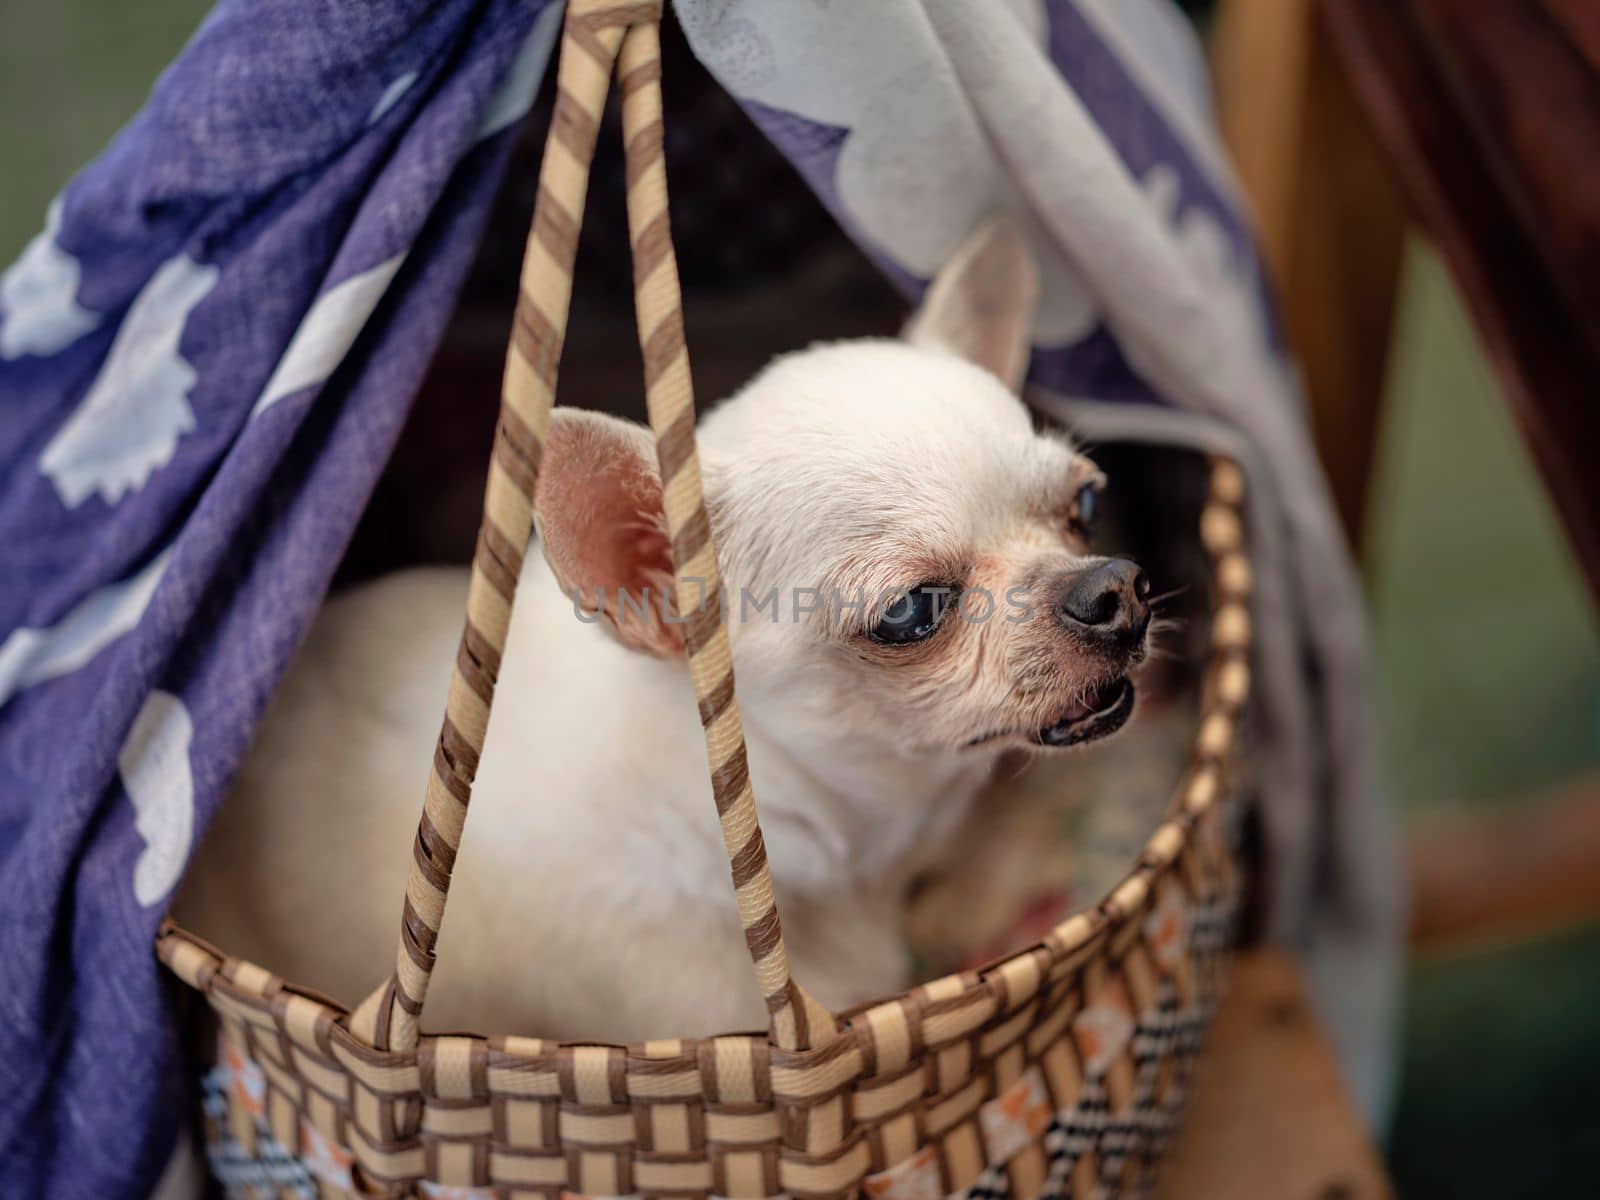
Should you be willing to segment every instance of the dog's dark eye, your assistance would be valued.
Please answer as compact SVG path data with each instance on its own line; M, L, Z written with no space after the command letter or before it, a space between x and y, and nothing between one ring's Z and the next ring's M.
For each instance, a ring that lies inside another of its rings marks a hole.
M876 642L891 645L906 645L924 640L936 631L943 617L950 589L934 584L922 584L898 594L885 612L883 617L869 633L869 637Z
M1085 539L1092 538L1098 513L1100 489L1098 485L1090 483L1081 487L1076 495L1068 520L1074 532Z

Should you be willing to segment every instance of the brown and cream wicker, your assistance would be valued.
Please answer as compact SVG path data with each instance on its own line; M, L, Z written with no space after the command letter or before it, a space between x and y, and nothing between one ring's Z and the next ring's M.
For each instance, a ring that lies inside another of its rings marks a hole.
M1214 462L1200 533L1213 565L1212 644L1195 747L1169 814L1124 882L1097 907L1063 922L1039 943L985 969L946 977L848 1015L831 1015L790 976L749 777L694 438L694 408L665 187L659 49L660 1L569 0L555 107L523 269L461 645L414 848L394 974L353 1011L222 953L168 923L157 944L161 960L206 998L221 1022L219 1065L208 1078L206 1117L213 1167L233 1196L778 1197L1096 1196L1140 1189L1159 1155L1226 964L1238 879L1225 829L1224 766L1249 686L1249 568L1243 553L1241 475L1229 462ZM613 70L620 77L639 332L679 593L718 811L751 960L771 1017L766 1033L617 1045L560 1044L531 1037L428 1036L420 1027L437 937L487 723L521 561L532 532L535 479L556 383L589 165Z

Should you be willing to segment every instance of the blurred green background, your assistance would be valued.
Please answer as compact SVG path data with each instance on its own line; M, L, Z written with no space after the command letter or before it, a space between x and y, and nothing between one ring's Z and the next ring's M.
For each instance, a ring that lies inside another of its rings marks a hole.
M1417 243L1409 254L1396 324L1377 469L1369 502L1367 577L1373 629L1378 715L1391 783L1407 817L1444 806L1490 804L1533 793L1595 765L1600 725L1600 653L1593 610L1534 468L1498 394L1468 321L1439 260Z
M1440 263L1419 243L1409 255L1397 321L1365 564L1374 648L1375 700L1388 778L1403 827L1459 809L1518 804L1536 821L1539 791L1600 766L1600 645L1594 616L1528 458L1497 394L1472 331ZM1410 1198L1590 1194L1600 1145L1600 1026L1592 1012L1600 991L1600 930L1588 929L1530 944L1425 964L1411 971L1400 1094L1388 1149L1399 1192ZM40 226L48 199L120 128L209 6L201 0L152 0L136 5L58 0L26 8L8 4L0 19L0 262L11 261Z
M1600 648L1593 609L1538 479L1442 264L1418 243L1409 252L1395 330L1377 469L1369 502L1367 575L1377 716L1387 775L1403 830L1435 825L1456 811L1513 806L1537 822L1540 798L1562 781L1593 773L1600 756ZM1593 1195L1600 1130L1600 927L1523 944L1417 964L1410 972L1398 1103L1388 1142L1389 1160L1400 1196L1453 1198Z

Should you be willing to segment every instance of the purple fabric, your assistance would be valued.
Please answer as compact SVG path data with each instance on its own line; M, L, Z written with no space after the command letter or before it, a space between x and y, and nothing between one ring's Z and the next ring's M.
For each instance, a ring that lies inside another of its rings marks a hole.
M851 130L820 122L740 96L735 96L742 109L769 140L781 150L842 229L850 235L861 251L900 292L911 299L918 298L928 282L908 270L863 235L840 196L836 178L840 154Z
M511 136L477 137L485 113L547 0L451 0L350 6L334 0L225 0L158 83L142 113L63 193L54 244L82 273L66 297L89 330L61 345L60 321L30 340L24 306L0 289L0 446L0 906L0 1175L6 1197L109 1200L146 1195L170 1150L180 1111L174 1040L151 947L165 901L141 903L132 881L145 847L118 763L130 726L155 690L173 696L193 726L187 750L196 839L237 766L263 707L318 603L396 436L474 251ZM203 294L187 313L162 374L134 375L114 389L116 403L143 404L163 388L190 413L168 455L155 454L142 481L94 489L95 466L47 470L48 450L81 406L140 292L181 254ZM297 328L319 296L403 254L404 262L338 367L251 415ZM81 662L40 668L39 639L88 601L161 559L166 566L133 626Z
M1238 208L1196 160L1193 150L1174 130L1121 60L1071 0L1044 0L1048 26L1046 49L1057 70L1085 107L1133 176L1141 179L1154 168L1173 171L1178 184L1176 216L1197 210L1212 220L1223 233L1231 259L1255 282L1273 352L1286 353L1277 312L1252 231ZM902 267L864 235L840 197L837 180L839 158L852 130L820 122L737 95L742 108L767 138L780 148L831 214L887 278L911 300L920 296L928 281ZM1105 324L1099 322L1079 340L1064 346L1035 349L1029 381L1066 395L1091 395L1103 400L1163 405L1167 400L1137 372Z
M150 946L168 897L145 810L129 792L128 733L147 717L186 734L156 774L192 789L193 828L176 842L179 867L221 799L268 699L320 600L402 423L473 252L515 123L478 135L547 0L399 0L377 7L326 0L225 0L158 84L143 112L63 193L49 238L0 290L0 714L0 1156L5 1197L109 1200L146 1195L170 1148L181 1108L175 1044ZM1050 54L1136 175L1157 161L1177 170L1180 208L1201 207L1222 225L1233 253L1254 262L1248 230L1072 5L1050 0ZM1102 325L1075 344L1035 356L1034 378L1061 391L1159 403ZM745 100L751 116L858 241L834 180L848 131ZM351 345L287 390L273 386L293 342L321 302L375 278L376 304ZM93 447L94 434L148 402L175 419L169 445ZM191 301L165 344L119 345L164 281ZM867 245L883 272L910 296L926 282ZM101 378L115 347L132 365L123 379Z
M1192 148L1177 134L1124 64L1071 0L1044 0L1049 29L1047 48L1053 62L1132 174L1142 179L1156 166L1174 171L1179 182L1177 213L1199 208L1223 230L1232 259L1251 275L1259 294L1274 350L1283 354L1286 346L1279 329L1277 307L1264 271L1254 234L1237 205L1229 199L1196 160ZM1058 380L1038 377L1035 382L1069 392L1064 383L1072 379L1070 370Z
M1091 396L1101 401L1164 404L1166 400L1132 368L1109 329L1101 322L1091 332L1077 341L1062 347L1036 348L1031 355L1029 377L1031 382L1067 395Z

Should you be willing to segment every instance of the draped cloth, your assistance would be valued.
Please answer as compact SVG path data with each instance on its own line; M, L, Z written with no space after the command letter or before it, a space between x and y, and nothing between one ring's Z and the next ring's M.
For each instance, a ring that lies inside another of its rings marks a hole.
M0 991L0 1152L8 1196L128 1198L145 1195L170 1151L180 1117L177 1040L150 944L169 899L329 581L398 434L470 262L518 124L530 108L559 31L559 0L398 0L375 8L322 0L223 0L156 84L143 110L49 207L42 231L0 279ZM1371 1113L1381 1106L1392 1012L1398 896L1365 717L1359 592L1312 449L1245 211L1212 125L1201 58L1181 16L1160 0L675 0L693 52L791 162L863 252L911 298L983 213L1008 208L1025 228L1044 275L1029 396L1096 439L1129 437L1234 453L1249 476L1257 581L1258 717L1253 748L1266 835L1269 931L1301 950L1350 1079Z

